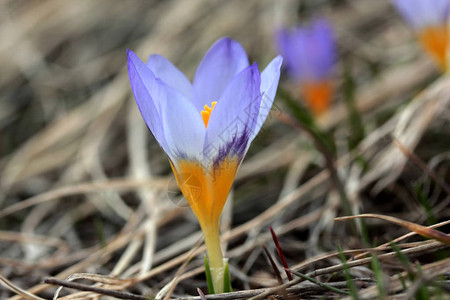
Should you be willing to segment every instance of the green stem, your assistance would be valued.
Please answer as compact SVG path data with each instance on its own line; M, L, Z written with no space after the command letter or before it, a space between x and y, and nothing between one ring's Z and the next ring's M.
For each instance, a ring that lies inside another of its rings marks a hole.
M204 234L206 247L207 249L207 253L215 294L223 293L224 287L224 267L223 258L220 240L219 227L218 223L211 226L202 226L202 230Z

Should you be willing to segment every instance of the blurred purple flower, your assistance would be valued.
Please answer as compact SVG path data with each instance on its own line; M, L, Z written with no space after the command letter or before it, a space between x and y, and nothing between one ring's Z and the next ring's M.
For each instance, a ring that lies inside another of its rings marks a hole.
M297 84L309 108L316 114L320 114L328 109L333 95L333 87L331 79L336 59L336 49L334 37L331 25L325 19L316 19L309 27L297 27L293 29L281 29L276 34L276 40L280 53L284 56L286 68L288 73Z
M422 46L431 56L440 67L445 70L447 65L447 59L446 59L448 40L448 27L447 23L449 18L450 10L450 0L391 0L399 12L414 29Z
M285 65L290 76L299 81L321 81L330 77L336 60L336 47L332 28L328 21L321 19L317 19L309 27L303 27L299 26L293 29L289 29L283 28L276 33L276 41L280 52L283 56L285 60Z

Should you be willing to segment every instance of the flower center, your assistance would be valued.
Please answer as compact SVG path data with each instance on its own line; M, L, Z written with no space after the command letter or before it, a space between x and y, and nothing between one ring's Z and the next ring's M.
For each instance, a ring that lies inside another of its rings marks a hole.
M204 106L204 110L200 112L202 113L201 114L202 118L205 125L205 127L207 127L211 113L217 103L217 101L213 101L211 104L211 107L210 107L207 105Z

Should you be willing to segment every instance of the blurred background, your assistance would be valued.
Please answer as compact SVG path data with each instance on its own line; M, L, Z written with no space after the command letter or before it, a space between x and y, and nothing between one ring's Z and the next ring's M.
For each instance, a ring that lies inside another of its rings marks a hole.
M302 98L293 82L283 72L273 110L251 148L240 170L222 218L224 244L229 258L233 285L237 291L274 286L278 283L260 245L264 244L275 254L267 226L274 226L291 267L328 252L377 246L407 233L407 229L379 220L367 220L365 228L354 231L349 223L333 221L333 217L346 215L340 200L343 190L354 214L375 213L393 216L423 225L429 225L448 220L450 215L448 190L450 154L449 82L416 42L414 33L387 0L221 1L123 1L109 0L87 1L19 1L0 2L0 274L14 285L46 299L51 298L56 288L42 283L49 276L65 279L79 272L122 278L101 286L111 289L126 290L141 295L155 295L174 278L181 264L201 236L197 222L178 191L166 158L142 120L131 92L126 69L126 49L132 49L143 61L151 54L159 53L170 60L191 79L205 52L219 37L228 36L240 42L248 53L250 62L257 62L261 71L277 53L274 34L281 27L306 24L315 17L325 17L332 24L338 50L336 66L332 79L335 91L331 105L327 111L315 117L315 126L334 141L338 183L331 179L326 160L311 135L283 122L279 115L292 115L292 109L280 98L289 97L301 104ZM175 295L197 295L196 287L205 288L202 253L198 252L181 272ZM423 264L448 259L448 249L439 244L430 255L419 252L414 259ZM299 266L304 273L340 262L335 256ZM401 263L390 261L382 264L384 279L405 270ZM370 264L352 272L353 278L376 278ZM20 293L0 285L0 298L6 299ZM362 289L375 285L371 280L357 286ZM77 294L77 290L64 289L62 295ZM409 242L424 241L422 237L412 237Z

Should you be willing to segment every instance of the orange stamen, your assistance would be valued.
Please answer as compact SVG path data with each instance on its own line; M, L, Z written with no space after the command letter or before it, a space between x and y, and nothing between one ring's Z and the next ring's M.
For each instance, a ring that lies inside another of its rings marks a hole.
M306 82L301 85L301 91L308 106L312 111L313 113L317 115L325 111L329 108L330 104L333 94L333 87L331 81L323 81L319 82Z
M446 55L448 40L448 30L446 24L441 26L430 26L423 29L418 32L418 37L420 42L424 48L431 56L440 67L444 70L446 69Z
M211 113L217 103L217 101L213 101L211 104L211 107L210 107L207 105L204 106L204 110L200 112L202 113L201 114L202 118L205 125L205 127L207 127Z

